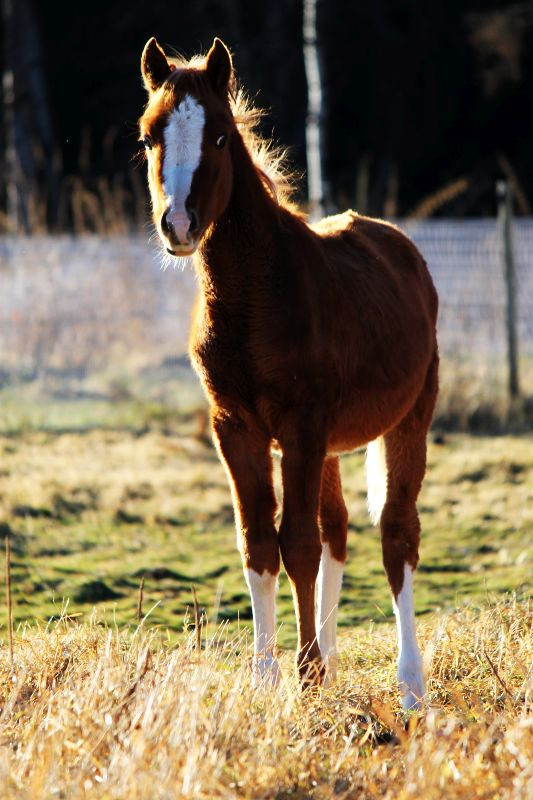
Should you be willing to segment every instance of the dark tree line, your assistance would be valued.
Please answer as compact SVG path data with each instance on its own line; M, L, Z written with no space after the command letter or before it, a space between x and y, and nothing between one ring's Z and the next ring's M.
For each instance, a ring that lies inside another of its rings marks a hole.
M263 131L288 147L295 170L305 174L305 125L307 94L303 57L302 0L275 0L262 4L239 0L197 0L181 3L96 0L72 3L37 0L2 0L1 58L2 66L0 228L125 230L145 218L144 172L131 160L137 149L136 122L145 99L139 75L139 54L149 35L156 35L161 43L189 55L209 47L215 34L221 36L233 50L240 79L259 104L271 110ZM530 213L533 202L533 121L533 3L486 0L378 0L360 4L349 0L318 0L317 17L325 108L323 161L330 205L387 215L487 215L495 212L494 182L502 174L514 182L519 212ZM305 179L300 182L300 199L305 199Z

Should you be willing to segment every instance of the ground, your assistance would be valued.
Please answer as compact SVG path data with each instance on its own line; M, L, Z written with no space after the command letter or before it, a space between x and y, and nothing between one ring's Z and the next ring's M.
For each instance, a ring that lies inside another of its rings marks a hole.
M11 537L14 618L17 624L38 619L43 623L66 612L89 617L95 604L112 612L119 626L136 624L140 580L144 578L143 613L150 612L150 623L177 635L182 631L192 602L191 586L195 586L200 604L211 624L230 619L232 630L251 621L251 607L236 548L230 497L225 474L209 441L194 435L196 420L186 417L145 428L143 432L94 430L81 433L50 433L33 431L0 439L0 533ZM419 502L422 524L421 561L415 584L416 611L420 615L468 604L478 606L489 597L515 590L521 596L527 593L530 570L528 555L533 529L533 439L506 437L475 438L459 435L430 438L427 475ZM358 452L342 460L344 489L350 518L349 553L340 609L340 627L391 619L391 601L381 562L379 534L367 517L363 454ZM280 645L294 646L295 630L289 585L282 575L279 591Z
M530 693L531 619L528 603L528 548L533 528L533 438L431 435L428 470L420 501L423 532L420 565L415 584L415 603L428 687L427 705L419 716L402 713L395 677L396 642L388 589L381 564L379 534L368 521L362 453L345 458L341 467L350 519L349 557L342 595L339 682L331 689L301 694L293 676L295 627L288 583L282 576L279 592L281 685L277 692L250 687L251 608L237 554L227 481L198 415L150 415L138 429L97 429L74 432L23 430L0 438L0 534L10 538L14 636L12 657L8 643L6 603L0 609L0 797L21 800L40 798L257 798L288 800L442 797L527 799L532 790ZM195 629L191 587L197 592L202 617ZM138 629L140 583L144 577L141 624Z

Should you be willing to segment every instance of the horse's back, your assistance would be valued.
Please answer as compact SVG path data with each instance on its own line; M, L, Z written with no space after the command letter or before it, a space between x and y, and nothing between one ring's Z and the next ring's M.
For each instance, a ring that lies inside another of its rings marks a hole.
M415 300L414 294L419 294L422 305L426 306L431 320L435 323L438 305L437 294L425 261L415 245L399 227L387 221L362 215L349 210L343 213L327 217L309 226L314 233L318 235L325 257L333 272L340 273L347 282L357 281L358 290L378 298L382 292L385 297L393 287L398 301L405 299L409 304Z
M394 224L349 212L326 218L309 227L315 236L315 246L322 254L314 273L317 279L316 309L321 308L322 318L326 320L329 364L328 378L336 390L336 408L328 446L332 452L342 452L369 441L397 424L413 406L423 389L428 371L437 357L436 324L438 301L436 291L425 261L413 242Z

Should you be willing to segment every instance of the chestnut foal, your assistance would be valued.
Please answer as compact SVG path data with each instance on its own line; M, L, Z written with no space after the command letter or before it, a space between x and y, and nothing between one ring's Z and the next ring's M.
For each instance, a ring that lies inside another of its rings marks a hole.
M425 693L413 611L413 573L417 565L420 529L416 503L426 466L426 437L437 393L438 357L436 335L437 296L423 258L404 234L393 225L348 211L310 226L282 195L282 177L276 161L253 130L254 114L235 90L232 61L224 44L216 38L206 58L186 62L168 58L152 37L142 53L142 74L149 97L140 125L140 137L146 148L154 224L167 251L174 257L193 255L200 288L190 342L191 358L209 399L215 442L229 478L246 581L251 593L254 623L254 681L278 679L275 655L275 592L281 557L292 587L298 626L297 664L304 685L330 680L336 672L336 617L346 552L347 514L340 487L339 454L367 444L367 470L370 513L375 524L380 521L384 564L392 591L399 641L398 676L405 709L415 707ZM272 446L282 451L283 509L278 532L275 525L276 500L272 480ZM315 622L315 590L318 578L318 608Z

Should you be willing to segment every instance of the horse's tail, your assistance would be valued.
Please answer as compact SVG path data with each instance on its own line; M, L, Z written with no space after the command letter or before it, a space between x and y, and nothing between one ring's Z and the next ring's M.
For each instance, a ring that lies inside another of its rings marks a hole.
M386 500L387 490L387 471L385 445L384 437L382 436L368 443L367 447L366 458L367 496L369 513L373 524L378 524L380 520L381 514Z

